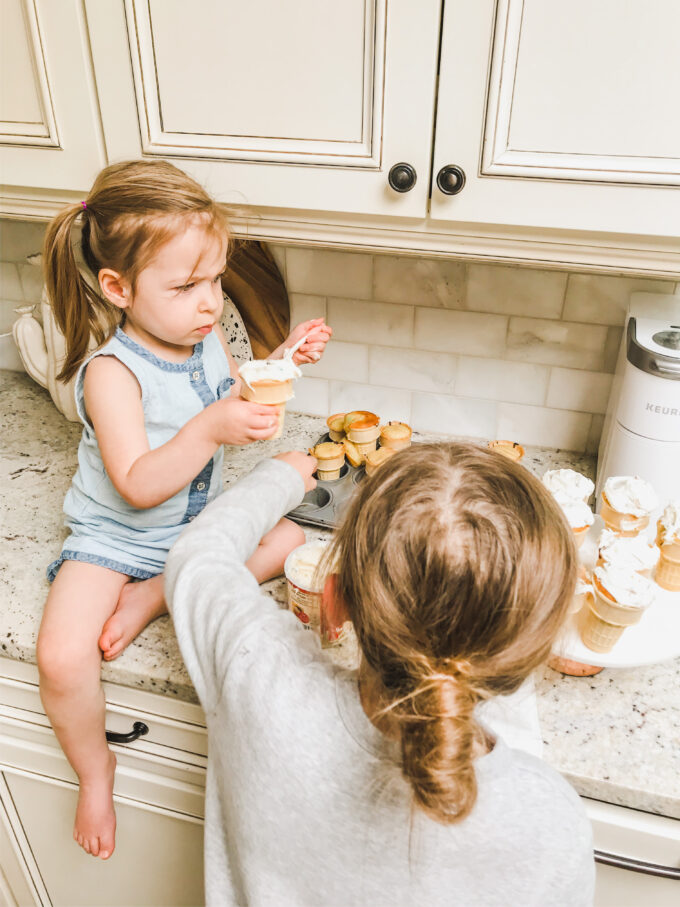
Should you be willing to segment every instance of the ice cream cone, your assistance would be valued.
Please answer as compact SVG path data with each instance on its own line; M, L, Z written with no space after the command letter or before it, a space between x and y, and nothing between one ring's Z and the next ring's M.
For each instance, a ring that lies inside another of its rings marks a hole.
M376 451L377 445L377 441L378 440L374 439L369 441L363 442L353 442L355 446L361 455L365 458L372 452Z
M346 436L344 428L344 421L347 414L345 413L338 413L328 417L326 421L330 440L336 442L342 442Z
M655 578L656 583L661 587L670 591L680 591L680 553L675 553L676 545L662 546L660 550L660 557L657 568Z
M572 528L574 538L577 548L581 547L585 541L588 531L590 527L588 525L584 525L584 526L576 528Z
M495 440L488 442L488 448L493 450L509 459L519 462L523 457L525 452L523 447L517 442L513 442L506 440Z
M636 536L648 526L651 512L658 506L658 497L650 483L638 476L611 476L605 481L601 494L601 507L600 514L607 528L623 537Z
M366 457L365 469L368 476L371 476L385 462L394 455L397 451L392 448L386 447L382 447L369 453Z
M585 646L593 651L601 653L609 652L620 638L626 628L639 622L644 611L643 607L631 607L620 604L613 599L595 576L593 582L594 595L578 615L578 627L581 639Z
M602 500L600 514L606 527L617 534L623 537L631 537L637 535L647 527L650 519L649 514L637 516L620 512L611 507L603 491L601 496Z
M347 438L354 443L358 444L376 441L380 434L379 417L373 413L366 411L354 411L346 414L344 425Z
M400 450L409 447L411 442L412 429L405 423L394 421L390 421L380 429L380 444L382 448L390 448L396 450Z
M247 401L275 407L278 423L277 430L271 439L279 438L282 434L285 417L285 403L293 397L293 379L300 376L301 372L294 364L291 359L284 358L275 360L254 360L243 363L239 369L241 380L240 396Z
M317 477L322 480L329 481L337 480L340 476L340 472L345 461L345 453L342 444L331 442L323 442L310 449L310 453L317 458Z

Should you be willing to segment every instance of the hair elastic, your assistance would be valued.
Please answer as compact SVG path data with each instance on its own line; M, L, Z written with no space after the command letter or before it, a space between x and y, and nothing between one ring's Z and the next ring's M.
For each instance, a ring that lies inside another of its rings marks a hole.
M81 201L81 206L82 204L83 209L87 209L87 205L85 201Z

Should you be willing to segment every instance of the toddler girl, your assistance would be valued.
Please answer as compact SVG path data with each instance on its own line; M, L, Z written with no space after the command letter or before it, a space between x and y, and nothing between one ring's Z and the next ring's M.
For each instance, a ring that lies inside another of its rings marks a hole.
M358 671L340 671L292 613L280 610L244 568L260 537L313 486L314 459L295 452L262 462L215 501L180 538L168 557L166 590L180 648L207 716L210 752L206 798L205 896L209 905L323 905L327 907L423 905L504 905L582 907L592 904L594 870L591 833L580 798L558 773L531 755L508 747L480 718L479 702L513 692L546 657L568 610L575 585L576 555L572 534L550 494L527 470L490 450L454 443L417 445L396 454L371 477L362 480L325 562L334 566L324 589L324 607L333 610L332 626L349 616L354 623L362 659Z
M84 428L78 454L78 468L64 506L70 533L57 560L49 566L50 589L40 630L37 651L43 705L61 745L81 784L73 836L86 851L105 859L113 852L115 826L112 793L115 759L105 743L104 698L99 679L101 657L115 658L149 621L165 611L162 574L167 553L180 532L221 490L222 444L241 445L270 437L277 429L272 409L240 399L237 368L219 324L224 302L220 280L227 261L228 228L224 212L195 181L169 163L136 161L109 166L99 174L87 199L62 211L49 225L45 243L46 287L68 349L59 378L66 380L76 375L76 403ZM298 527L283 518L259 539L246 565L258 583L280 573L287 553L305 538ZM285 347L308 335L295 357L295 362L317 361L331 333L320 318L300 324L271 356L281 358ZM77 220L82 221L82 254L95 280L88 282L77 268L71 233ZM88 358L91 334L100 345Z

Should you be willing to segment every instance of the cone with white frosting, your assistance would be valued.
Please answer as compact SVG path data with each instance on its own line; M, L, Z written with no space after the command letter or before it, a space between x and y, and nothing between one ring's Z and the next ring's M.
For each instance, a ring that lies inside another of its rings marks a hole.
M660 557L655 577L658 585L669 591L680 591L680 501L667 505L657 524L657 542L660 552Z
M581 611L578 616L578 628L583 644L593 651L601 653L609 652L620 639L626 628L639 622L644 612L654 602L654 583L639 574L632 571L619 570L605 566L595 568L593 579L593 597Z
M590 527L594 521L594 515L589 507L582 499L572 498L562 492L554 493L553 496L563 512L572 530L577 547L582 547Z
M243 363L239 369L239 374L242 380L240 394L243 399L269 406L276 412L278 423L277 430L271 439L281 437L285 418L286 402L293 397L293 380L302 374L290 357L285 356L281 359L265 360L254 360Z
M582 500L586 505L594 490L594 484L592 480L574 470L565 468L550 470L543 475L542 482L555 497L559 494L577 500Z
M602 502L600 514L607 528L623 537L630 537L638 534L648 526L651 512L657 507L658 501L655 491L649 483L637 476L613 476L606 480L601 495Z
M643 534L630 537L620 536L608 529L603 529L598 544L598 555L597 566L606 565L621 569L629 569L651 579L660 557L658 546L649 543Z

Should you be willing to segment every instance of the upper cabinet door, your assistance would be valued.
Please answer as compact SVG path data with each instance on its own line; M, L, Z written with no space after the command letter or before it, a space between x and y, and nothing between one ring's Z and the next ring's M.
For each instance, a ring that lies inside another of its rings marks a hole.
M526 228L591 231L647 237L678 237L680 233L680 56L677 45L680 28L680 3L672 0L447 0L444 13L439 99L435 137L432 219ZM461 166L467 178L460 194L446 195L435 185L438 172L449 163Z
M2 0L0 36L0 183L7 186L34 187L53 190L87 190L99 169L106 163L90 61L90 52L82 5L78 0Z
M193 0L118 0L114 2L86 1L102 114L110 158L155 157L169 159L192 174L223 201L262 207L363 213L423 218L427 210L440 0L342 0L296 0L291 4L275 0ZM412 190L400 193L388 187L388 171L398 162L411 163L417 178Z

